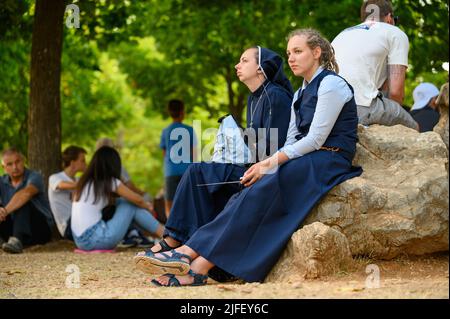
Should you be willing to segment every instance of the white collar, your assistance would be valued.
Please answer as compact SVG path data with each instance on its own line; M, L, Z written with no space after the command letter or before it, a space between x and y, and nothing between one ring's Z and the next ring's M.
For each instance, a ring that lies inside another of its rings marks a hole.
M324 68L321 66L319 66L319 67L316 71L311 79L311 81L309 82L304 79L302 87L302 89L305 89L308 84L314 80L314 78L322 72Z

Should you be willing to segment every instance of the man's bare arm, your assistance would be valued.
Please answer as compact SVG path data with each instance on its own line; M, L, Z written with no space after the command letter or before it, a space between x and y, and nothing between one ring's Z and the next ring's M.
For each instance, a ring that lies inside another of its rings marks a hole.
M125 183L124 183L128 188L142 196L146 193L145 192L137 187L131 180L129 181Z
M76 182L62 181L58 184L57 188L63 190L75 190L77 183Z
M388 86L389 98L397 102L401 105L403 104L405 84L406 70L407 67L403 65L388 65Z

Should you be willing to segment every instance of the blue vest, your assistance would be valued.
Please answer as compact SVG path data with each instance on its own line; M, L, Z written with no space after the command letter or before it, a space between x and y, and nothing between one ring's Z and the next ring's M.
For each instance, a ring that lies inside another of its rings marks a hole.
M323 146L330 147L338 147L349 154L352 158L356 150L356 142L358 141L357 132L358 117L357 116L357 109L354 97L346 103L341 111L333 128ZM331 74L335 75L337 74L333 72L325 69L311 81L306 88L299 93L297 101L294 104L294 108L296 116L296 125L300 134L296 135L297 141L307 135L315 112L318 98L318 91L320 84L324 77ZM352 87L346 82L352 93L354 92Z

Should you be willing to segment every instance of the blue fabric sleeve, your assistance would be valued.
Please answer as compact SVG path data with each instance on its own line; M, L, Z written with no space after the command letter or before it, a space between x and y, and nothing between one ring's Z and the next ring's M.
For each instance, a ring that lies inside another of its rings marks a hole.
M167 148L166 139L166 130L164 129L161 134L160 143L159 147L164 150Z
M39 191L40 193L44 193L44 185L42 176L38 173L33 171L30 171L30 173L27 179L25 186L26 187L31 184L32 185L36 187Z

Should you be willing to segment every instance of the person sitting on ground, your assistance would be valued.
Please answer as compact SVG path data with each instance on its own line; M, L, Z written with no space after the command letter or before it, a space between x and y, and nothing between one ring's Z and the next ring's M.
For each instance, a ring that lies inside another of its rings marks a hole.
M185 110L184 103L180 100L173 99L168 102L168 110L169 114L172 119L172 123L162 131L160 144L160 148L163 150L164 164L165 188L164 193L166 218L168 218L171 210L174 196L179 183L184 173L192 162L196 161L195 151L195 147L197 143L195 133L192 127L183 123L185 115ZM171 152L175 145L179 151L177 152Z
M118 247L123 248L130 248L134 247L147 248L153 246L154 242L144 235L142 230L135 226L131 225L129 230L123 240L119 243ZM120 177L121 182L134 192L142 196L145 200L149 202L153 205L151 196L146 192L142 190L135 185L131 179L130 175L124 166L122 165ZM96 145L96 150L103 146L107 146L116 149L118 152L118 146L114 143L112 139L105 137L97 140ZM152 211L155 217L156 215L152 207ZM109 209L114 209L113 205L111 208Z
M425 132L432 131L436 124L439 122L440 114L436 100L439 94L438 88L433 84L424 82L420 84L414 89L413 94L414 103L412 107L410 112L415 121L419 124L419 132Z
M137 187L133 182L130 176L130 175L124 166L122 166L121 171L121 176L120 178L123 183L130 189L136 193L144 197L147 201L151 201L151 196L146 192ZM101 147L103 146L107 146L115 149L119 151L117 146L113 141L112 139L104 137L97 140L95 149L97 150Z
M25 167L25 159L21 152L14 148L9 148L2 152L1 158L3 170L7 173L0 177L0 243L3 250L9 253L22 253L25 246L29 246L37 244L45 244L51 240L51 230L54 226L54 222L41 174Z
M51 175L49 179L48 196L52 212L60 235L65 239L73 240L71 232L70 222L72 205L72 192L76 187L77 179L75 175L78 173L83 173L86 168L86 160L85 158L86 150L77 146L69 146L62 152L63 167L62 171Z
M125 235L133 222L145 231L150 233L157 237L162 237L164 227L152 216L153 205L138 194L129 189L120 179L121 169L121 161L119 153L111 147L103 146L96 151L88 167L78 182L73 198L72 209L71 228L74 241L78 248L84 250L109 250L115 248ZM116 200L116 208L114 214L109 220L105 221L102 215L102 210L113 202L116 196L123 197Z
M389 126L400 124L419 131L418 124L406 110L402 108L404 96L406 70L408 66L408 57L409 43L407 35L395 25L397 18L394 14L392 3L388 0L364 0L361 9L361 24L345 29L332 41L340 71L339 75L345 78L354 89L359 119L359 123L366 126L374 124L379 124Z

